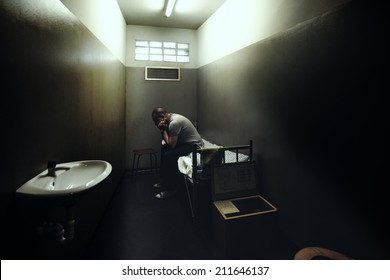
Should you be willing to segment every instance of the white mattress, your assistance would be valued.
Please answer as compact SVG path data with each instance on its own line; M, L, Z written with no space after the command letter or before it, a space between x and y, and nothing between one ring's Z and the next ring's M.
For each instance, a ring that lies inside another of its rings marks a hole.
M181 173L186 175L191 178L192 178L192 170L193 172L192 163L192 153L187 156L180 157L178 160L178 168ZM236 153L231 151L225 151L225 163L229 163L237 161ZM238 156L238 161L240 162L248 161L249 160L249 156L245 154L239 153ZM205 148L220 147L220 146L203 139L204 145ZM199 167L200 165L200 154L198 154L197 163Z

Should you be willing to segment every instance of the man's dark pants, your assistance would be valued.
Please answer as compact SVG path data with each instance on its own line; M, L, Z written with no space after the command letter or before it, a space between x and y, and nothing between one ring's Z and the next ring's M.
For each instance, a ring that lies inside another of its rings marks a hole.
M192 144L184 144L178 145L172 150L167 144L161 146L161 153L160 174L162 187L167 190L171 191L175 190L180 181L180 172L178 169L178 158L182 156L186 156L192 152Z

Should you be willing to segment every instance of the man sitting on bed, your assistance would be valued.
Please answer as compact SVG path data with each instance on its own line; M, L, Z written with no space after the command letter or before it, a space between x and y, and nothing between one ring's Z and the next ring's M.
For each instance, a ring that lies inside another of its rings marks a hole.
M175 181L179 174L177 161L179 157L187 155L191 153L193 144L197 144L203 147L203 142L197 130L189 119L179 114L167 112L163 107L156 107L152 113L152 118L156 126L160 131L165 144L162 145L161 150L160 177L161 182L154 185L154 186L162 189L155 197L159 199L167 198L176 193L176 185Z

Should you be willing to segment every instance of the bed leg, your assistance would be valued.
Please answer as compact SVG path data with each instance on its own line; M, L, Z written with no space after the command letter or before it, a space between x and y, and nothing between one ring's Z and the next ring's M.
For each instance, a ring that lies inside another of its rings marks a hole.
M249 157L251 162L253 159L253 140L250 140L249 142L250 148L250 152Z
M192 198L190 192L190 191L187 180L186 175L184 175L184 179L187 193L189 204L191 212L191 216L194 220L195 214L194 216L194 211L192 203Z

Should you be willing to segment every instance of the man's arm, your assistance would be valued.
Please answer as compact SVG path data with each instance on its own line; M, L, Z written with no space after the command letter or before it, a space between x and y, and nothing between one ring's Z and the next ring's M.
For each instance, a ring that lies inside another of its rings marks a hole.
M168 146L172 149L176 147L178 137L176 136L169 136L167 132L168 131L164 129L163 131L162 129L162 137L165 142Z

